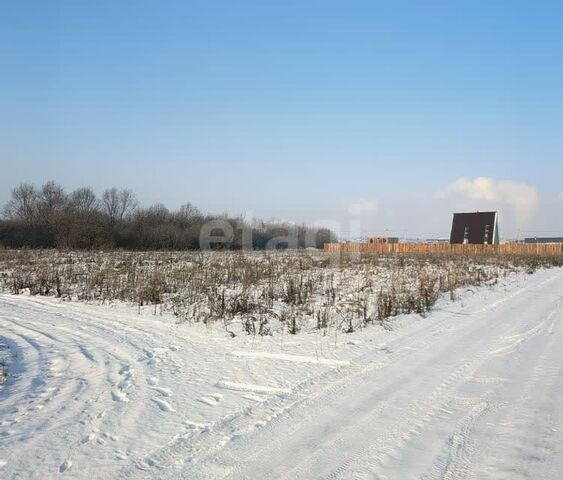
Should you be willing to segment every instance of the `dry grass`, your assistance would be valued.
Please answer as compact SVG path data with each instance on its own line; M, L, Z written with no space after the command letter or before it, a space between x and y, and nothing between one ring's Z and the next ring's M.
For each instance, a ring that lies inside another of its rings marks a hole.
M538 267L561 266L561 259L521 256L411 255L355 253L347 254L310 251L260 252L104 252L22 251L0 250L0 289L13 294L50 295L69 300L96 302L121 301L136 304L140 310L150 304L153 314L164 311L172 312L180 322L222 322L228 332L267 335L277 328L283 328L293 334L303 331L335 329L349 333L370 324L378 324L390 329L389 319L397 315L415 313L424 316L444 293L454 300L460 287L494 285L500 277L516 271L534 272Z

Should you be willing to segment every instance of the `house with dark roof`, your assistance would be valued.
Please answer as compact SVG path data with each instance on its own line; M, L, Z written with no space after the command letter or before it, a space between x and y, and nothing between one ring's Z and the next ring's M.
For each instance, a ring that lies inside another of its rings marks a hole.
M454 213L450 238L450 244L480 244L484 245L489 244L495 245L499 244L498 212L470 212L468 213Z

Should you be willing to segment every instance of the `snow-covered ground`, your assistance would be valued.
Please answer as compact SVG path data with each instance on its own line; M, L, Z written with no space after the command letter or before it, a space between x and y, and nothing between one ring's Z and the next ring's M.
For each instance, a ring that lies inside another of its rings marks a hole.
M563 477L563 303L563 270L554 268L530 275L514 274L501 278L495 287L463 290L454 304L443 298L426 319L413 314L393 319L391 331L374 325L349 334L323 332L230 337L219 325L177 323L174 316L141 313L126 305L90 305L42 297L0 295L0 343L8 346L10 374L6 385L0 387L0 478L79 478L90 479L133 478L239 479L386 478L558 479Z

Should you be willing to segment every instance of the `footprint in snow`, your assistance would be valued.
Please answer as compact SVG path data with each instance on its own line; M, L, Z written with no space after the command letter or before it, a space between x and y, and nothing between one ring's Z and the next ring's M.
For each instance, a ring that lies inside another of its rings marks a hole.
M129 390L132 385L133 369L129 365L125 365L119 370L119 374L123 376L123 379L117 384L117 388L114 388L111 393L113 401L125 402L129 401L126 391Z
M125 460L127 459L127 455L124 453L120 451L116 451L115 454L115 458L119 460Z
M144 362L148 365L153 365L157 363L158 361L156 354L150 351L145 351L145 356L138 359L139 362Z
M127 390L132 386L132 382L130 376L128 376L125 378L120 382L119 381L118 388L121 390Z
M169 389L161 387L152 387L152 391L153 390L159 393L163 396L167 397L171 397L172 395L172 391Z
M132 370L130 365L127 364L123 366L122 367L119 371L119 374L123 375L124 374L128 373L132 373L131 369Z
M110 441L117 442L119 438L107 432L104 432L102 435L107 439L112 440Z
M215 406L219 404L223 399L223 396L220 394L212 394L214 395L204 396L197 399L201 402L210 406Z
M81 443L84 444L88 443L95 438L95 434L94 432L90 432L86 437L82 438Z
M148 377L146 380L148 384L152 386L156 386L159 382L159 379L155 377Z
M143 470L148 470L152 468L159 467L159 465L156 461L156 460L150 457L148 457L143 461L143 460L139 461L136 465L138 469Z
M113 389L111 393L112 399L117 402L122 402L126 403L130 401L126 393L119 389Z
M168 412L175 412L175 411L168 402L158 397L153 397L152 399L157 405L160 409L161 411Z
M72 461L69 459L67 459L60 465L59 470L60 473L63 473L72 467Z
M188 420L186 420L183 422L187 429L192 430L205 430L209 429L209 425L195 422Z

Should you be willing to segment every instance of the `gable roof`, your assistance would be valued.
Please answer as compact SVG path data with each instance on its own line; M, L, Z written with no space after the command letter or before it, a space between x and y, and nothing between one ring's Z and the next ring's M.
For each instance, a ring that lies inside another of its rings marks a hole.
M499 244L497 212L468 212L466 213L454 213L450 238L450 243L455 244L461 244L465 243L474 244Z

